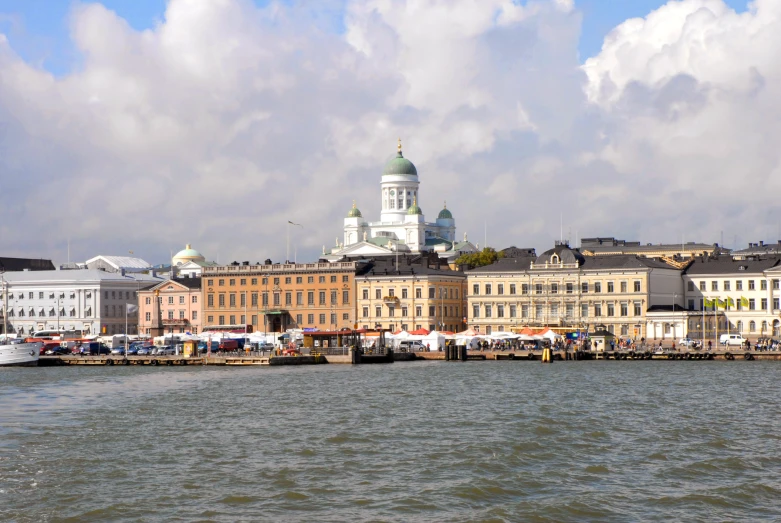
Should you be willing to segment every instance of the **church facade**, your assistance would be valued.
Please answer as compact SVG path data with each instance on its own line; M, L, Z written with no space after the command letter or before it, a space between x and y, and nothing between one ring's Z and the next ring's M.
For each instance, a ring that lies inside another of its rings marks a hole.
M451 212L445 204L434 222L427 222L420 206L420 183L417 170L413 163L403 156L400 140L397 153L385 166L381 179L380 188L381 213L378 221L368 222L354 203L344 220L343 239L328 253L324 247L323 257L334 261L344 256L377 255L400 253L438 252L441 258L454 259L464 253L475 252L476 248L465 238L457 242L455 221Z

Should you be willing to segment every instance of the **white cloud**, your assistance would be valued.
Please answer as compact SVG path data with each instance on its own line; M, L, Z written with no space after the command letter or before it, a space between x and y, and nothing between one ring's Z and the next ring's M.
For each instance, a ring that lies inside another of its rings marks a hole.
M312 258L341 231L341 220L355 198L365 217L379 217L378 183L383 165L401 135L406 155L418 166L422 184L420 205L431 219L446 199L461 232L479 238L487 221L491 244L547 247L559 234L559 215L581 235L615 235L646 241L677 240L682 231L695 240L716 241L719 229L754 236L767 232L778 176L779 66L774 61L781 9L776 1L758 0L747 13L737 14L718 0L674 1L641 19L628 20L609 35L601 53L581 67L576 60L581 16L570 0L538 0L522 4L505 0L378 0L346 3L343 33L322 23L340 3L320 3L321 12L308 5L274 3L260 10L245 0L170 0L164 19L152 29L140 32L99 4L76 5L72 14L72 36L82 56L71 74L57 78L22 60L0 34L0 186L5 204L0 209L0 234L11 253L63 258L68 237L77 258L132 251L149 260L166 260L170 251L188 242L219 261L281 259L285 250L284 225L289 218L306 224L294 239L301 258Z

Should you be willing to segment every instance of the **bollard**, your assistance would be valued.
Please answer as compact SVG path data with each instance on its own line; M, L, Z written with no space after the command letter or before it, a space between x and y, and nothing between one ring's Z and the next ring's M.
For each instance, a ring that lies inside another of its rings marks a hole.
M457 349L460 349L460 358L462 362L466 362L467 360L467 350L466 346L460 346L462 347L457 347Z
M552 363L553 361L552 354L552 350L549 348L544 348L542 354L542 360L541 358L542 363Z
M447 344L444 351L445 361L450 361L450 346L447 346Z

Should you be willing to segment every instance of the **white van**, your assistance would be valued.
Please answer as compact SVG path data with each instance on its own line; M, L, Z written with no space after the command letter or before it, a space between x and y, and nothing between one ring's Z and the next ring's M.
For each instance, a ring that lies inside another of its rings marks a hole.
M745 344L746 340L739 334L722 334L720 337L720 344L730 346L740 346Z

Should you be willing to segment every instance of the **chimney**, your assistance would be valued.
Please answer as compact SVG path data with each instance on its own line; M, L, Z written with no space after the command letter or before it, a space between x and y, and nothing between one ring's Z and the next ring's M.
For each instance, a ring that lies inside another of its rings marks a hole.
M125 277L125 268L121 268L120 271L121 276Z
M764 246L764 241L760 241L759 244L760 246Z

